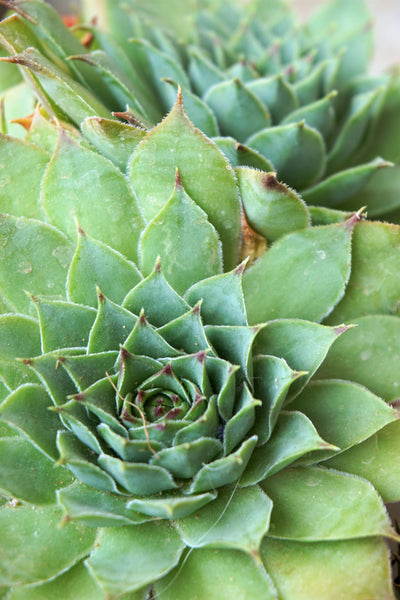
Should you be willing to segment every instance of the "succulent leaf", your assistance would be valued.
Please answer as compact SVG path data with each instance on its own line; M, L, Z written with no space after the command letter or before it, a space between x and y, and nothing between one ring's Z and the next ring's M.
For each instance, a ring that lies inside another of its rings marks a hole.
M146 220L150 222L167 202L174 189L175 173L178 168L183 187L192 200L205 211L211 224L215 227L222 241L225 270L229 270L236 264L240 217L239 206L239 199L233 171L217 148L200 131L196 130L185 115L181 98L179 96L175 106L166 118L148 134L134 152L129 166L129 175L135 195ZM171 147L170 138L179 137L180 144ZM224 198L224 209L220 210L221 192ZM207 164L207 175L205 178L202 165ZM215 169L215 176L210 175Z

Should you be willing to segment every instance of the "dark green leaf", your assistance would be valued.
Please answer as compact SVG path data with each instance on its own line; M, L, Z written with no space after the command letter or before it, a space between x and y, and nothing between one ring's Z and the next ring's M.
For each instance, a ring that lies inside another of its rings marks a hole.
M321 176L325 167L326 157L325 145L322 137L319 132L309 127L303 122L273 127L260 131L247 140L247 144L259 152L269 160L271 160L277 171L277 177L288 185L298 190L309 187Z

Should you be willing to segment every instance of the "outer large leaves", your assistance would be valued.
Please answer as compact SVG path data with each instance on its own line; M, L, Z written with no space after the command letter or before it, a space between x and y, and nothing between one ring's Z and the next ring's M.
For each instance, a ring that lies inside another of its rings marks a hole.
M161 600L187 600L188 582L190 582L190 594L191 600L202 600L206 598L213 600L232 600L232 598L256 598L260 600L277 600L278 597L274 586L270 578L256 559L238 550L196 549L190 553L178 568L157 584L156 590Z
M390 582L390 571L387 559L387 548L384 542L376 539L307 543L277 540L266 538L262 547L263 560L277 587L280 599L285 600L342 600L364 600L368 598L384 598L388 600L394 600Z
M278 318L298 317L306 319L319 320L329 313L342 296L350 273L350 241L354 219L346 223L322 227L317 227L290 234L275 243L244 275L244 290L250 322L254 323L269 319Z
M174 566L178 561L184 546L178 535L168 524L160 523L151 523L131 527L104 529L97 538L97 546L92 553L87 563L92 573L104 589L115 594L137 590L157 579ZM120 561L123 555L124 560Z
M335 343L317 374L317 378L329 378L336 377L357 382L364 385L377 395L388 401L398 398L400 386L400 317L391 316L372 315L354 319L353 324L358 325Z
M56 225L72 238L75 234L76 226L74 219L78 219L79 223L88 234L109 244L117 250L121 250L130 259L136 259L138 237L143 224L139 209L124 177L114 165L102 157L76 144L60 129L59 143L42 182L42 202L49 220Z
M320 468L311 467L309 468L286 469L264 481L261 486L272 499L274 506L271 517L269 536L287 539L309 541L351 539L384 535L393 535L383 503L372 486L363 480Z
M352 320L357 317L372 314L398 314L400 293L400 263L399 259L400 231L399 227L385 223L378 223L362 222L355 227L352 243L352 270L346 295L327 319L328 323L338 323Z
M29 304L29 299L24 290L34 294L46 294L52 296L64 297L66 270L71 259L72 249L70 242L63 234L54 228L41 222L21 217L17 218L2 215L0 219L0 243L2 250L0 257L0 292L12 308L18 311L27 312Z
M0 552L1 558L0 565L0 584L5 585L26 584L40 581L54 577L76 563L90 551L95 538L95 531L81 525L67 524L61 529L58 527L61 516L61 510L57 507L52 506L34 510L30 505L21 505L16 507L4 506L0 512L0 527L1 535Z
M17 216L39 218L44 215L39 202L40 194L40 182L49 159L48 153L34 145L0 134L0 165L1 171L0 184L1 188L0 211ZM25 169L27 164L31 165L30 170Z
M55 491L67 484L71 479L70 473L63 467L55 468L54 463L46 457L30 443L26 440L13 436L12 438L0 439L0 488L5 494L20 498L28 502L41 505L54 503L56 498Z
M398 457L399 453L400 425L400 421L397 420L378 432L366 441L336 457L329 460L328 465L346 472L354 473L371 481L381 495L385 502L398 502L400 499L400 478Z

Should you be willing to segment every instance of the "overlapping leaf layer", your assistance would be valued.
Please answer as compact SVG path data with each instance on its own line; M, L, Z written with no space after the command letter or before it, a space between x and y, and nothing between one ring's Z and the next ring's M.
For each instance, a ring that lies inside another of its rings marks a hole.
M59 61L44 63L42 51L61 58L78 53L76 38L59 24L45 4L22 0L17 7L38 21L34 25L21 13L1 23L0 28L12 51L26 51L18 43L36 47L22 54L46 109L36 108L24 141L1 135L0 256L0 487L3 499L0 514L0 596L9 599L162 600L258 598L268 600L338 600L393 599L388 553L383 537L395 538L383 504L400 499L398 394L400 366L399 267L400 227L364 220L361 211L355 213L309 208L297 193L278 180L265 160L253 150L224 141L224 152L195 126L186 115L185 90L160 124L148 129L109 118L109 113L77 78L98 77L88 64L68 60L69 77ZM121 94L120 82L101 90ZM55 112L64 123L49 120L46 110Z
M372 51L371 16L362 1L335 0L316 12L306 25L299 25L292 10L283 2L266 3L257 0L247 3L199 2L200 9L180 0L166 10L162 2L149 4L140 0L101 1L96 9L106 20L107 32L93 25L80 27L77 34L82 43L60 22L56 24L51 9L38 0L19 0L15 5L20 14L4 21L0 28L0 38L13 62L30 68L25 75L34 85L48 111L79 126L86 116L111 118L111 111L124 113L129 122L146 129L158 123L173 105L178 84L182 89L187 113L195 125L208 135L235 164L260 168L277 173L278 179L300 192L309 205L352 211L366 204L370 215L398 222L399 200L397 192L399 180L399 84L397 75L369 76L367 70ZM92 143L119 130L118 123L93 122L85 128L85 134ZM116 162L124 159L123 148L104 150ZM13 89L7 92L6 113L16 117L17 107L11 108ZM126 135L140 140L140 128ZM21 112L26 108L26 95L22 95Z

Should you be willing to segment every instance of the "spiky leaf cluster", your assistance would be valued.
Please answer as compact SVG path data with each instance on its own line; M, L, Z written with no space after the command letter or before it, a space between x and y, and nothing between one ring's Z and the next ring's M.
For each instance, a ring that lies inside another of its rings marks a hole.
M2 567L0 583L9 600L75 596L77 587L88 598L144 599L151 588L158 599L182 599L194 590L199 599L246 594L262 598L346 598L354 586L354 564L362 575L358 598L391 596L389 562L382 536L393 536L382 502L398 500L398 415L390 404L397 396L398 379L399 291L392 283L398 271L399 226L362 221L359 213L324 226L312 226L306 205L270 174L248 168L233 170L222 153L189 122L180 97L171 113L136 146L132 142L127 175L91 148L77 130L58 129L37 110L25 141L2 136L2 152L10 157L2 198L0 278L2 301L0 363L2 437L0 441L0 484L5 502L0 513ZM245 240L240 241L241 202L251 198L267 229L259 258L243 272L239 255L250 254L252 236L244 226ZM220 197L224 193L224 219L219 219ZM296 216L304 220L296 231ZM351 320L357 328L340 325ZM58 529L63 510L65 525Z
M37 11L35 24L20 16L11 17L0 26L10 48L19 43L34 45L53 59L37 70L38 50L29 72L47 110L39 107L28 123L25 141L1 135L0 247L0 391L1 395L0 484L3 499L0 514L0 592L8 600L76 599L171 600L237 598L300 600L392 599L388 553L382 537L395 537L382 504L400 499L398 394L400 366L399 226L363 220L361 210L353 214L308 208L296 192L279 182L255 153L240 146L236 155L251 157L250 165L231 161L187 118L180 93L170 113L150 131L109 118L109 112L54 59L73 54L73 37L42 2L21 1L18 8ZM79 77L96 77L83 63ZM64 124L47 118L51 109Z
M0 29L0 37L13 61L30 69L27 75L50 113L79 125L87 115L110 117L110 112L122 112L131 123L147 129L158 123L173 104L178 84L182 88L187 112L192 121L214 140L233 163L276 172L279 179L300 192L307 204L351 211L367 204L370 217L387 216L393 223L398 219L399 144L398 127L399 86L397 75L368 76L367 71L372 49L371 16L362 1L335 0L316 12L306 25L299 25L290 7L282 2L256 2L246 3L200 2L201 12L183 2L166 11L162 2L149 5L139 0L99 3L98 12L105 15L108 32L93 26L81 26L78 35L85 46L59 22L57 26L57 39L47 34L56 16L38 0L20 0L13 4L22 16L5 20Z

